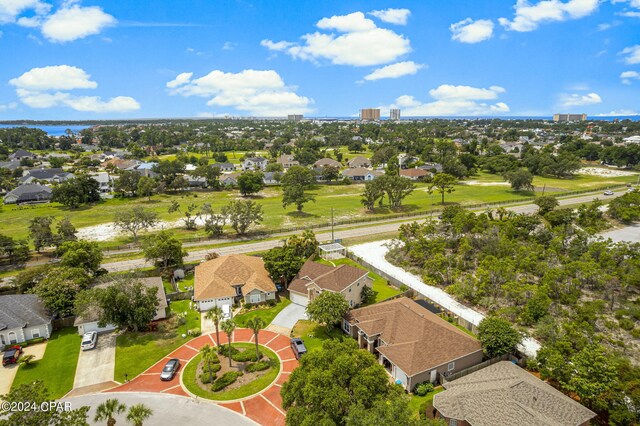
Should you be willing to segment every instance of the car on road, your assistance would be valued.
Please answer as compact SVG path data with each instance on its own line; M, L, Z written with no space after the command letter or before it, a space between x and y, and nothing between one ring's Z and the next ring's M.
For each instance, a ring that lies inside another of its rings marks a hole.
M303 355L307 353L307 351L306 346L305 346L303 341L299 338L292 338L291 341L291 347L293 351L296 358L296 359L300 359Z
M609 196L614 195L614 192L610 190L605 190L603 194Z
M13 346L4 351L2 362L2 365L5 366L17 363L19 358L23 351L22 346Z
M168 361L165 365L160 375L160 379L163 381L168 381L173 379L180 366L180 362L178 358L173 358Z
M630 193L635 191L635 189L631 187L627 189L627 192Z
M88 350L94 349L96 347L97 343L97 332L95 331L91 331L93 332L88 332L83 335L81 343L81 348L83 351Z

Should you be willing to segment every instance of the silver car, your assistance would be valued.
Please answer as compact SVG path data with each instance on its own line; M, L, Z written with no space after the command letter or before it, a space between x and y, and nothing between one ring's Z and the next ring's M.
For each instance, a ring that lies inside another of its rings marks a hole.
M180 362L178 358L173 358L168 361L162 371L159 378L163 381L167 381L172 380L178 370L180 366Z
M97 334L96 330L91 332L85 333L82 338L81 347L82 351L93 349L96 347L97 343Z

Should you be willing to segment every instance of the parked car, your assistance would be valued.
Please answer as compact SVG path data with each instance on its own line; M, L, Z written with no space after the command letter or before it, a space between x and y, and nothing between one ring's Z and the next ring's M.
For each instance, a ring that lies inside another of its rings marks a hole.
M225 320L230 319L232 318L231 305L227 304L226 304L222 306L223 319Z
M301 339L297 338L292 338L291 341L291 347L293 351L296 358L296 359L300 359L307 351L306 347Z
M81 348L83 351L88 350L94 349L96 347L97 343L97 332L95 331L91 331L93 332L88 332L83 335L81 343Z
M5 366L17 363L18 360L23 351L22 346L13 346L4 351L2 362L2 365Z
M173 358L168 361L162 371L159 378L163 381L168 381L173 379L180 366L180 362L178 358Z
M610 190L605 190L603 194L608 196L613 195L614 195L614 192Z

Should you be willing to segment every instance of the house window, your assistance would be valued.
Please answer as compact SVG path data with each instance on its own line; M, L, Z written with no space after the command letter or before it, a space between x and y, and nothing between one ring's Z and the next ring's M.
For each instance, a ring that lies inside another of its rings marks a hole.
M348 321L344 320L343 321L343 329L346 333L350 333L350 325Z
M357 286L358 288L360 283L358 282L357 282Z
M32 336L35 340L35 338L39 338L40 337L40 333L39 329L34 329L36 330L32 330Z
M449 422L449 426L458 426L457 420L455 419L450 419Z
M11 344L13 344L17 343L17 336L15 332L9 332L8 336L10 345Z
M451 371L455 369L455 362L450 362L447 367L447 371Z
M261 298L259 294L255 294L250 296L250 303L259 303Z
M349 292L353 291L351 290L353 289L349 288Z
M0 344L5 345L6 343L5 336L2 334L0 334Z

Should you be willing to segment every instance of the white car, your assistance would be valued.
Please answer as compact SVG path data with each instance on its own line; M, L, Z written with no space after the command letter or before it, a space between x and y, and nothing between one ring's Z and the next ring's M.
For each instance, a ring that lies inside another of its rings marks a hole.
M97 334L96 330L91 332L85 333L82 338L81 347L82 351L93 349L96 347L97 341Z
M613 195L614 195L614 192L610 190L605 190L603 194L608 196Z
M223 318L223 319L228 320L226 319L231 319L232 315L231 310L231 305L227 304L226 304L222 306Z

